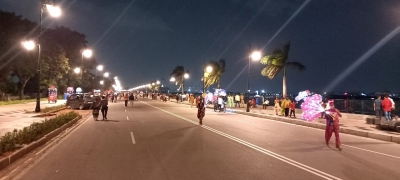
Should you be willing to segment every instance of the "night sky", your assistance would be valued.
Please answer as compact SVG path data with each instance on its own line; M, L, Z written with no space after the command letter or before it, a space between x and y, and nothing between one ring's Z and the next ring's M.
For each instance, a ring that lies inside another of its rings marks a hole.
M169 75L176 66L183 65L190 73L190 78L186 82L185 87L202 86L203 63L212 60L218 60L222 58L226 60L226 72L222 75L221 86L229 91L244 92L247 87L247 69L249 50L260 50L265 55L291 41L289 60L300 62L306 66L306 71L300 72L289 69L287 75L288 92L296 92L307 89L314 91L361 91L370 92L388 90L399 93L400 83L400 1L396 0L135 0L58 0L54 1L62 8L63 16L57 19L45 19L44 27L65 26L86 35L97 61L105 66L106 71L121 79L123 87L131 88L156 80L166 79L162 83L172 89L178 87L169 82ZM263 65L258 62L252 62L250 87L251 91L262 90L273 93L282 91L282 72L271 80L261 75ZM33 21L39 22L39 0L0 0L0 10L15 13Z

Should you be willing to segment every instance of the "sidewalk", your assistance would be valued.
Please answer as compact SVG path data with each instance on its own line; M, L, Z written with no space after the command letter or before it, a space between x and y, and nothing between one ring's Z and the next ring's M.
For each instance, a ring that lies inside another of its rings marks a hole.
M374 116L354 114L345 113L341 113L343 118L340 118L340 132L342 133L371 138L386 141L400 143L400 133L392 131L381 130L376 128L374 124L366 124L366 118L370 118ZM246 108L231 108L227 107L227 112L242 114L256 117L272 119L273 120L285 122L309 127L321 129L325 130L326 123L325 119L317 119L311 123L301 119L301 115L302 113L301 109L296 109L296 118L292 118L276 115L275 114L273 107L267 107L267 109L262 109L262 105L257 105L256 109L251 107L250 112L246 112ZM209 105L208 104L207 108L213 109L213 106ZM186 101L181 104L185 104L189 105L189 102ZM170 100L170 102L176 103L176 100Z
M17 104L0 106L0 136L4 135L7 132L13 131L15 129L21 129L30 125L34 122L39 122L45 119L45 117L33 117L39 114L37 113L26 113L26 111L34 111L36 104L36 102L31 102L29 103ZM41 109L48 107L55 106L63 104L65 104L66 100L58 100L57 103L49 103L46 101L41 101Z

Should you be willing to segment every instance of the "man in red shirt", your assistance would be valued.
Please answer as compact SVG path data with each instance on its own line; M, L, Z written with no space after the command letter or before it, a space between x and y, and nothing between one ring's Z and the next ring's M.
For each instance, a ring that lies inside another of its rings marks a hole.
M386 93L383 102L382 100L382 105L384 113L386 120L387 121L391 121L391 117L392 103L390 99L388 99L389 95L387 94Z

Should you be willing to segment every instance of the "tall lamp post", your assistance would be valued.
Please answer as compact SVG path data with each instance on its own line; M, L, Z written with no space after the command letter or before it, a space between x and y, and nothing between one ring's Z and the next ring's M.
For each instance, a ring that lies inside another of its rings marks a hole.
M39 112L41 111L40 104L40 92L41 72L41 62L40 64L41 54L40 39L42 35L42 21L43 13L45 10L53 17L58 17L61 15L61 11L60 8L47 3L41 3L40 8L40 21L39 26L40 24L39 31L39 35L36 40L36 44L38 48L38 55L37 76L38 78L36 102L35 112ZM35 42L33 41L26 41L21 44L28 50L33 50L35 46Z
M103 83L103 87L105 90L105 84L106 86L104 79L104 77L109 77L109 73L107 72L106 71L103 75L103 81L102 79Z
M208 78L208 77L212 71L213 70L211 66L207 66L204 70L203 83L203 93L207 93L206 92L205 88L206 78Z
M95 82L97 79L97 71L102 71L103 69L103 65L99 65L96 67L95 76ZM97 83L95 83L95 90L97 87Z
M258 51L256 51L252 53L249 52L248 70L247 83L247 101L249 101L250 88L249 85L250 74L251 60L256 61L260 60L261 58L261 53ZM246 108L246 112L249 112L249 108Z
M187 72L183 74L185 75L182 76L182 96L184 93L184 79L185 79L189 78L189 74Z
M83 61L84 57L89 58L92 56L92 50L88 49L86 49L82 51L82 57L81 61L82 59L81 64L82 67L80 68L82 69L81 74L81 79L83 79L83 69L84 69L83 65Z

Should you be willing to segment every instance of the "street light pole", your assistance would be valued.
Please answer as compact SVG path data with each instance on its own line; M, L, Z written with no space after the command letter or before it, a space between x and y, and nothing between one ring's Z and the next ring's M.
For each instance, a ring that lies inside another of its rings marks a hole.
M248 104L249 98L249 92L250 94L249 89L249 81L250 73L251 59L250 44L249 47L249 52L248 65L248 69L247 84L246 101L248 101L244 103ZM249 112L249 108L246 108L246 112Z

